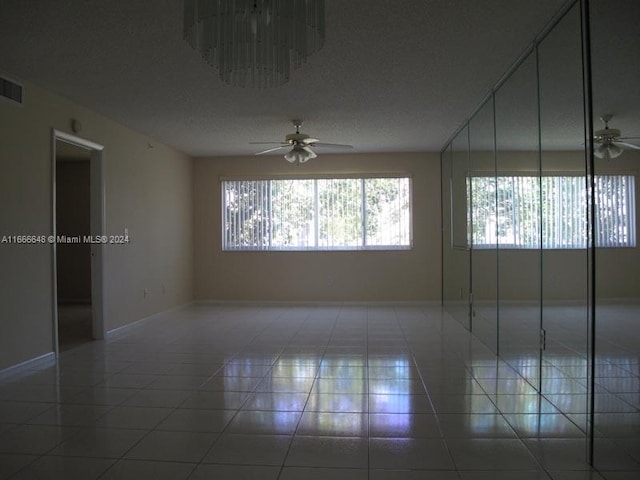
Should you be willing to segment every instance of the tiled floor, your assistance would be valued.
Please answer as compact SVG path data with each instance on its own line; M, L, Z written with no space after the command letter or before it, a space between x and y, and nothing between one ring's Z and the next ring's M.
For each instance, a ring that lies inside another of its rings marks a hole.
M92 317L91 304L60 304L58 307L58 319L59 345L60 351L65 351L79 346L92 340L93 336L92 331Z
M640 409L637 386L639 377L623 369L607 380L622 378L629 384L627 397L616 397L621 403L600 411L609 436L600 431L596 445L605 469L598 473L585 465L586 443L580 416L560 413L561 398L544 399L512 367L496 359L492 352L436 306L391 307L213 306L193 306L143 324L105 342L94 342L64 352L56 365L44 364L17 375L0 377L0 480L9 479L137 479L204 479L495 480L627 480L640 478Z

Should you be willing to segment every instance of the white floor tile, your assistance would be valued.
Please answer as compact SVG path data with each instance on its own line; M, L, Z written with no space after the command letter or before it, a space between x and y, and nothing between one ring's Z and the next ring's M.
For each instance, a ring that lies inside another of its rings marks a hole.
M8 401L0 401L0 423L23 423L41 414L52 407L54 403L38 403L30 402Z
M327 413L306 411L303 414L295 434L305 436L336 436L359 437L368 437L369 421L369 416L365 413Z
M196 464L182 463L175 463L163 461L120 460L109 469L99 480L186 480L195 468Z
M368 473L366 469L355 469L351 468L347 469L335 468L303 467L284 467L278 480L368 480Z
M36 455L12 454L0 453L0 480L9 479L12 475L26 467L30 464L40 458Z
M149 407L164 407L173 408L177 407L187 399L194 392L187 390L169 390L148 389L137 392L122 403L122 405L130 406Z
M596 462L601 475L587 466L585 445L587 365L570 320L575 317L568 308L558 309L559 318L548 318L557 341L550 342L541 363L527 336L539 320L527 306L508 308L502 358L498 358L481 342L437 306L350 306L197 305L168 315L113 338L72 348L62 353L57 362L0 379L0 480L30 478L73 478L186 480L229 479L292 480L296 479L445 480L636 480L640 472L640 403L640 356L633 346L631 329L626 343L601 342L596 369ZM637 308L611 308L610 314L632 326L637 319ZM534 390L541 377L544 397Z
M159 424L156 428L157 430L180 431L205 432L210 432L214 433L223 431L237 411L233 410L210 410L188 409L176 409Z
M231 433L258 434L291 435L295 433L302 412L277 411L239 411L225 430Z
M66 404L64 405L56 405L39 415L29 420L27 423L41 425L83 426L91 426L96 425L98 419L104 416L112 408L107 406L81 405L72 405Z
M126 454L126 458L131 459L170 461L194 463L200 462L219 435L214 433L192 432L154 431L148 434L134 447Z
M226 465L202 464L197 467L194 472L189 478L189 480L209 480L213 479L218 480L277 480L280 472L280 467L270 466Z
M442 437L436 416L432 414L412 413L371 413L369 417L370 437L390 437L413 438L438 438Z
M331 468L347 468L366 469L368 460L368 439L349 437L315 437L295 436L284 466L322 467Z
M245 465L282 465L287 454L292 437L290 436L272 435L258 435L224 434L217 440L212 448L203 460L204 463L211 463Z
M135 445L146 435L146 431L142 430L132 430L116 428L109 429L101 428L91 428L87 429L82 429L80 432L66 440L50 452L51 455L82 457L119 458Z
M87 458L59 457L57 456L44 456L16 474L11 480L96 480L116 461L107 459Z
M442 434L446 438L516 438L516 433L502 415L492 414L444 414L437 417Z
M369 464L371 469L404 469L427 470L453 470L454 466L444 441L436 439L403 438L383 439L373 438L370 442L370 451Z
M56 446L79 431L78 427L68 427L48 425L18 425L3 432L0 436L0 453L39 454L43 454L49 451Z
M419 470L399 470L371 470L369 479L372 480L459 480L458 472L454 471Z
M162 422L173 410L169 408L156 408L125 406L118 406L113 408L100 418L95 425L112 428L152 429Z
M530 480L557 480L553 477L550 477L547 473L541 470L529 471L516 470L512 471L506 470L486 470L484 471L460 471L460 480Z
M539 468L533 456L519 440L509 439L447 439L447 443L457 469L462 470L535 470Z
M248 392L226 391L196 391L186 398L180 405L181 408L212 409L231 410L240 408L250 395Z

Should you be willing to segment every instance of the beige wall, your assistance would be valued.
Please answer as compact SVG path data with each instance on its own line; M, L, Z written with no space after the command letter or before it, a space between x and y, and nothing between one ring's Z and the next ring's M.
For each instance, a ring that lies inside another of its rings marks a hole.
M82 121L83 131L78 135L105 146L106 234L122 233L125 227L129 229L131 244L124 246L107 246L105 250L105 325L108 330L130 323L149 315L191 301L193 265L192 221L192 162L188 157L60 97L25 83L25 102L22 107L6 102L0 102L0 159L2 170L0 177L0 235L49 235L52 230L52 189L51 128L68 131L71 118ZM52 351L53 329L52 247L48 245L28 245L0 244L0 370ZM144 296L145 287L150 294Z
M440 297L441 247L440 232L440 183L439 158L437 154L407 153L403 154L376 154L322 155L302 166L291 166L281 156L196 159L194 165L194 232L196 264L195 269L195 298L200 300L283 301L438 301ZM303 174L354 173L360 172L405 172L413 177L413 249L409 251L290 252L221 252L221 204L220 177L235 175Z

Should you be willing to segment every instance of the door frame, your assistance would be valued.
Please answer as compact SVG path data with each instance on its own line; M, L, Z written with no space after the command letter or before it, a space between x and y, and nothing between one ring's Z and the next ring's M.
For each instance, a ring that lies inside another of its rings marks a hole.
M51 144L52 164L52 217L51 229L53 238L57 238L56 217L56 167L56 142L61 141L88 150L90 154L90 232L91 238L103 237L105 233L105 191L104 158L104 146L83 138L52 128ZM105 339L104 290L104 244L100 242L91 242L91 291L92 333L94 339ZM59 356L58 322L57 261L57 243L54 239L51 243L52 249L52 285L53 293L52 304L53 326L53 346L55 355Z

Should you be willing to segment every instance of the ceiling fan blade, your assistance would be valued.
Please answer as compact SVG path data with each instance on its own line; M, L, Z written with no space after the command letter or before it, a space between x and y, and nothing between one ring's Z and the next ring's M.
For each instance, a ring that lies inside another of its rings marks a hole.
M249 142L249 144L254 145L281 145L284 143L282 142Z
M631 137L627 136L622 137L621 135L621 137L617 137L616 141L619 140L625 140L636 139L640 139L640 137L638 136Z
M255 153L255 155L261 155L275 151L279 150L283 148L287 148L290 146L288 145L280 145L280 146L272 148L259 152Z
M300 139L300 143L304 145L315 144L320 141L318 140L320 139L310 138L306 138L301 140Z
M628 148L640 150L640 146L638 145L633 144L625 142L617 141L616 140L615 144Z
M351 145L339 144L324 143L320 142L317 142L312 144L309 146L327 148L348 149L352 149L355 148Z

